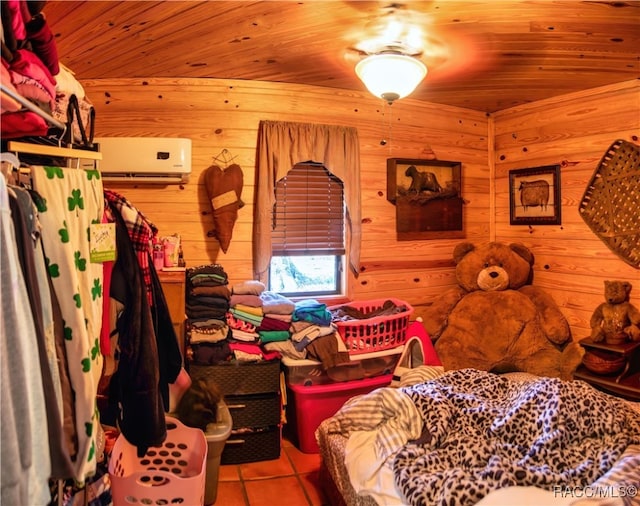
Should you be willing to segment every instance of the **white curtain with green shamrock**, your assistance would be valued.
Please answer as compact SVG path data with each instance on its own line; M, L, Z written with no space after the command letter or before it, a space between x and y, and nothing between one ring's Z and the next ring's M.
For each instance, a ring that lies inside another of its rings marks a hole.
M42 228L42 239L47 267L60 305L65 326L64 333L70 380L75 396L75 418L78 443L78 453L75 462L75 479L81 483L96 471L96 438L98 433L99 419L96 401L98 384L102 369L102 359L99 346L102 318L102 298L103 268L102 263L90 263L90 225L101 222L104 206L103 187L98 171L34 165L31 169L33 187L42 197L44 202L38 210Z

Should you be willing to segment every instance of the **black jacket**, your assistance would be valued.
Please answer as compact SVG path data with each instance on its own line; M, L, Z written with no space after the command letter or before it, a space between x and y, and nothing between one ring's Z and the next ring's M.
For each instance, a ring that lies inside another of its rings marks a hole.
M165 413L168 409L168 384L175 382L181 367L181 357L177 341L164 296L155 270L151 267L153 283L153 309L149 305L147 294L138 260L128 235L127 229L116 208L112 208L116 219L117 256L112 275L111 294L125 306L116 323L119 346L119 357L117 369L111 380L109 390L109 406L115 413L119 429L127 440L138 449L138 454L142 456L148 447L161 444L166 438Z

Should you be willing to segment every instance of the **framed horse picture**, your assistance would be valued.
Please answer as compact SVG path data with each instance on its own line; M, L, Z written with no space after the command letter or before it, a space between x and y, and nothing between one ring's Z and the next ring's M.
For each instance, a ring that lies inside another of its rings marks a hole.
M452 161L391 158L387 160L387 200L396 205L396 231L398 240L417 240L433 238L464 238L461 187L461 163Z

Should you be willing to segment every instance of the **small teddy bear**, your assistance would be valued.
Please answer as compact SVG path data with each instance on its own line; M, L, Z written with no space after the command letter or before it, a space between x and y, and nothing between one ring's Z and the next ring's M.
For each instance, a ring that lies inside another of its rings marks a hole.
M604 341L610 344L619 344L629 340L640 341L640 311L628 301L632 287L630 282L613 280L604 281L606 302L600 304L594 312L590 320L591 331L591 337L594 342Z

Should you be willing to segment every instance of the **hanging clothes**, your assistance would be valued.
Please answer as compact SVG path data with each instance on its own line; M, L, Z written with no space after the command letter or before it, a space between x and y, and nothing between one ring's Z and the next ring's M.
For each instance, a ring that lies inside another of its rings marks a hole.
M55 290L45 264L44 252L40 240L40 258L42 258L42 265L45 270L41 288L49 294L51 314L54 350L58 373L58 378L62 404L61 407L64 443L70 456L75 461L78 450L77 431L75 415L75 398L71 384L65 341L65 324ZM37 192L30 190L30 195L37 209L46 207L44 200ZM47 332L50 327L47 314L45 328ZM55 368L52 367L52 374L55 382Z
M65 344L70 381L74 396L78 451L74 464L74 479L80 483L95 473L97 458L97 438L100 422L96 404L97 388L102 372L102 359L99 343L102 320L102 264L90 262L89 230L92 223L101 223L104 205L102 182L94 171L88 171L55 167L31 166L32 187L42 196L44 206L38 209L43 227L42 238L46 262L64 322Z
M10 187L15 197L10 199L10 205L18 253L34 325L39 363L47 416L41 423L46 427L49 437L52 477L58 479L66 479L73 476L73 468L68 450L63 441L62 396L54 338L49 289L44 270L44 257L35 255L36 251L41 254L41 248L35 248L40 244L33 201L26 190L18 187ZM47 314L48 332L45 332L45 314Z
M118 350L116 370L109 383L108 410L102 417L114 420L129 443L137 447L139 455L144 455L148 447L162 443L166 437L165 413L169 408L168 383L174 383L180 371L182 359L161 287L152 264L148 271L151 284L149 293L139 262L139 252L131 238L127 224L113 203L109 203L116 221L116 231L118 258L114 266L111 279L111 297L121 304L122 309L116 321ZM149 305L148 294L154 304Z
M39 360L33 350L37 348L35 328L20 264L11 216L8 191L4 175L0 174L0 267L1 291L0 320L3 324L0 328L0 384L3 405L0 411L0 442L2 449L2 468L0 488L0 503L8 505L14 504L45 505L49 503L48 479L51 473L48 433L40 426L46 419L45 402Z
M118 213L123 220L129 234L132 246L136 253L142 274L147 293L149 304L152 304L152 281L150 271L150 265L153 263L149 260L150 254L150 245L157 232L157 228L137 209L123 196L111 190L105 189L104 196L113 211Z
M129 243L137 260L147 298L152 314L153 325L158 349L158 364L160 375L160 392L165 408L169 407L169 393L168 384L173 383L180 371L182 364L182 358L178 342L161 285L152 261L152 252L151 245L158 232L157 227L146 218L144 214L123 196L111 190L104 190L106 209L111 220L117 218L117 222L124 226L129 237Z

